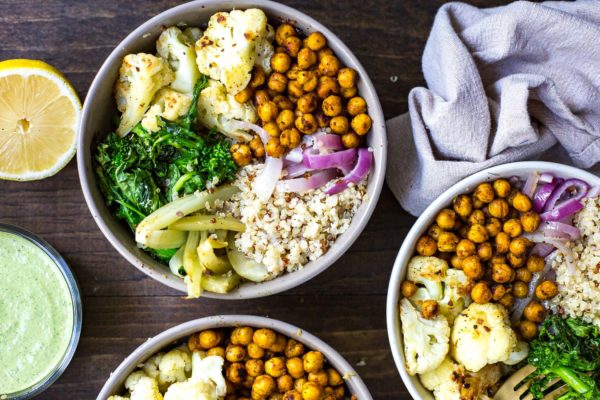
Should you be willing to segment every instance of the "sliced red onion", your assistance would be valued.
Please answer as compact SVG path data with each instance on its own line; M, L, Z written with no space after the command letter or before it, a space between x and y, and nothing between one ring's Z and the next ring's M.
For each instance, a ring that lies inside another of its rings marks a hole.
M590 189L587 194L586 197L593 198L600 196L600 185L596 186L595 186Z
M371 149L361 148L358 151L358 158L356 164L352 170L332 185L325 189L325 193L332 195L343 191L352 183L357 184L367 176L371 168L373 161L373 154Z
M303 149L299 146L289 151L284 157L286 161L293 163L301 163L303 160Z
M576 198L572 198L561 203L549 210L539 215L542 221L558 221L571 216L576 213L580 211L584 207L582 203Z
M329 170L320 171L313 174L309 177L305 178L288 179L279 181L276 186L278 191L283 192L303 192L319 188L323 186L336 177L338 173L336 169L327 169Z
M259 199L266 203L272 195L275 189L276 185L280 178L283 167L283 158L266 157L263 170L254 180L252 188Z
M534 195L533 200L533 210L538 213L542 212L543 209L553 191L556 187L562 180L559 179L543 185L538 189Z
M553 181L554 180L554 176L550 173L543 173L540 175L539 182L545 183L549 183Z
M537 171L536 171L531 174L528 177L523 187L522 192L531 198L533 198L533 196L537 187L537 185L540 175Z
M576 240L580 238L580 233L579 229L571 225L564 223L556 221L549 221L545 222L541 228L543 232L550 231L554 231L567 236L569 240Z
M539 242L541 243L536 243L530 252L530 255L537 255L544 258L554 251L554 246L551 245L547 243Z
M332 134L328 134L322 133L324 134L316 134L314 140L314 146L322 153L324 152L337 151L344 149L341 139L339 135Z
M589 189L589 185L585 182L579 179L572 178L566 180L558 185L553 191L546 204L545 203L544 211L553 210L557 205L560 200L562 200L564 195L568 194L568 200L578 200L584 197L587 193Z
M316 170L334 168L346 169L351 165L354 165L357 155L356 149L350 149L328 154L315 154L311 151L304 151L304 164L309 168Z
M286 178L295 178L303 175L308 172L313 171L309 168L302 162L294 164L288 166L287 171Z
M567 265L567 270L568 274L572 276L576 273L576 268L574 259L573 254L571 250L566 243L559 241L551 241L552 243L564 257L566 261Z

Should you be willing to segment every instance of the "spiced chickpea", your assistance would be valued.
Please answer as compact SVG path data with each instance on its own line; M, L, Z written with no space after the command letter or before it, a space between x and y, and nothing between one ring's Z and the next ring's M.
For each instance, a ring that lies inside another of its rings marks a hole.
M427 256L431 256L435 254L437 250L437 245L435 240L428 236L424 235L418 239L416 246L416 250L420 255Z
M302 387L307 381L307 379L303 377L295 379L294 384L294 390L301 392L302 388Z
M280 144L287 147L291 149L298 147L301 143L302 138L300 132L295 128L289 128L291 129L286 129L281 133L280 138Z
M297 60L298 66L301 70L306 70L310 68L317 63L317 54L312 50L308 48L302 48L299 52L297 56Z
M283 400L302 400L302 397L300 392L296 390L291 390L284 393Z
M243 360L245 358L246 354L245 348L239 345L233 345L231 344L227 346L226 351L226 355L225 357L227 361L232 362L239 362Z
M477 209L472 211L468 218L468 221L469 225L479 224L482 225L485 223L485 216L482 210Z
M279 72L272 72L268 79L267 85L269 89L273 90L275 92L279 93L283 93L286 89L288 84L288 80L286 76Z
M246 371L249 376L256 377L264 373L264 364L263 360L257 359L250 359L245 362L245 365Z
M523 311L523 314L526 319L533 322L540 323L542 322L545 316L545 309L541 304L534 300L532 300L525 308Z
M295 126L298 130L304 134L311 134L315 132L318 128L318 124L315 117L311 113L306 113L296 118L295 122Z
M276 43L280 45L280 46L284 44L285 39L292 36L296 36L297 35L295 30L293 26L289 24L285 23L278 26L275 32L275 39Z
M258 115L263 122L268 122L275 119L278 114L278 109L276 104L272 101L269 101L259 105L257 111Z
M298 37L294 36L290 36L283 40L282 46L285 50L288 55L294 58L296 58L298 55L302 47L302 42Z
M484 203L475 196L473 194L472 198L472 202L474 210L475 209L481 209L484 205Z
M218 356L224 359L225 357L225 349L222 347L218 346L212 348L207 351L207 355L210 356Z
M350 99L346 107L348 114L349 114L354 117L355 116L366 113L367 109L367 105L365 101L362 97L357 96Z
M427 233L430 237L437 241L439 239L439 235L444 231L436 224L434 224L428 229Z
M277 338L277 334L270 329L265 328L261 328L256 330L253 335L253 342L259 346L264 349L268 349L276 342Z
M340 66L339 60L336 56L332 55L324 55L320 60L318 66L318 70L320 74L324 76L335 77L338 73Z
M372 120L367 114L363 113L364 114L359 114L352 118L351 125L352 129L360 136L366 135L371 128L372 124Z
M511 186L507 179L498 179L494 181L492 185L495 193L498 197L504 198L508 196L509 195L511 190Z
M341 88L350 88L356 86L357 77L357 73L354 69L345 67L339 70L337 77L339 84Z
M305 400L320 400L322 395L323 389L317 384L313 382L307 382L303 385L302 390L302 399Z
M265 350L262 348L257 344L253 342L254 343L250 343L247 347L247 353L249 357L256 359L261 359L263 356L264 358Z
M466 276L473 279L479 279L483 277L485 271L481 262L479 258L475 255L464 258L462 265L462 269Z
M276 392L268 396L267 400L283 400L283 393L278 393ZM238 400L240 400L239 398Z
M502 224L500 220L496 218L490 218L485 225L486 229L487 230L490 237L495 237L499 234L498 233L502 232Z
M343 134L341 138L343 146L348 149L353 148L357 148L360 144L360 139L358 135L356 133L352 132L348 132L344 134Z
M295 357L287 359L286 364L287 373L292 377L296 379L300 378L304 376L305 372L302 359L298 357Z
M475 224L471 225L467 234L468 239L474 242L475 243L482 243L488 240L488 234L486 229L483 225L479 224Z
M448 209L442 209L436 216L436 222L439 227L445 230L449 230L453 229L456 219L456 215L455 211Z
M268 350L273 353L280 353L284 352L287 344L287 340L285 336L280 334L277 334L276 340L275 342Z
M193 352L194 351L201 349L199 342L199 335L197 334L192 334L188 339L188 349Z
M334 388L334 395L336 400L340 400L344 399L345 393L345 387L341 385ZM356 396L352 395L350 400L358 400Z
M255 134L253 138L248 144L251 150L255 157L262 157L265 155L265 151L264 146L259 136Z
M289 339L286 345L286 347L284 351L287 358L299 357L303 355L305 350L304 349L304 344L300 343L293 339Z
M279 129L282 131L289 128L293 126L295 117L293 111L287 109L283 109L278 115L276 119L276 123Z
M315 90L318 84L318 74L314 71L300 71L297 77L297 81L304 91L310 92Z
M406 280L401 283L401 292L404 297L408 298L414 295L416 292L418 288L414 283L408 280Z
M290 375L286 374L277 378L277 390L282 394L288 391L293 389L293 379Z
M317 351L310 351L303 356L303 362L304 370L309 373L312 372L317 372L323 369L324 362L324 358L322 353Z
M302 87L297 81L298 80L289 80L287 84L287 93L291 96L295 98L299 98L305 94L305 93Z
M506 257L504 255L500 254L495 254L490 261L490 265L496 264L500 264L507 263Z
M462 269L462 264L464 260L464 259L460 257L455 254L453 254L450 260L450 262L453 268L458 269Z
M322 387L323 387L327 386L328 382L328 375L326 371L322 370L317 372L312 372L308 374L308 381L316 383Z
M458 243L456 247L456 254L458 257L465 258L472 255L476 254L477 248L476 250L476 245L471 241L467 239L461 239Z
M209 349L218 346L223 338L223 333L219 331L211 330L206 330L199 333L199 343L200 347L204 349Z
M437 243L438 250L442 252L451 252L455 251L457 245L460 239L452 232L448 232L444 231L440 233Z
M247 102L250 101L253 95L253 89L249 86L248 86L242 90L235 95L234 98L238 103L242 104Z
M433 300L426 300L422 302L421 307L421 315L426 319L433 319L438 315L439 309L439 305L437 301Z
M324 35L320 32L314 32L310 34L306 37L305 44L310 50L316 51L320 50L326 46L327 42L327 41Z
M528 341L534 338L537 334L537 326L535 323L528 320L523 320L521 321L520 321L517 327L519 332L524 340Z
M348 132L349 126L348 119L344 116L338 116L331 118L329 127L332 131L332 132L337 134L342 135Z
M524 256L517 256L510 252L506 254L506 257L509 265L514 268L519 268L525 265L526 261L526 257Z
M504 283L508 282L513 279L515 274L513 270L509 265L505 264L492 264L492 281L499 283Z
M287 96L283 95L280 94L275 96L272 101L275 103L280 111L287 110L291 110L294 108L294 104Z
M537 230L540 224L541 220L539 214L533 211L528 211L521 214L520 219L521 224L524 231L529 233L533 232Z
M312 113L317 109L318 105L318 101L317 97L315 93L311 92L303 95L298 99L297 106L298 110L304 113Z
M482 183L477 186L474 192L474 196L479 200L484 203L490 203L494 198L495 194L491 184L486 182L487 183Z
M528 258L526 266L528 270L533 273L539 272L543 270L545 265L545 261L544 258L538 255L532 255Z
M270 359L265 362L265 373L275 378L277 378L286 374L286 368L285 361L280 357L275 357Z
M333 51L331 48L325 47L317 52L319 61L321 61L325 56L330 55L334 55Z
M503 224L503 231L507 234L512 238L516 238L522 234L522 227L518 219L514 218L511 218Z
M238 327L232 330L230 339L232 344L246 346L252 342L254 330L250 327Z
M493 284L491 288L492 296L492 300L494 301L498 301L502 299L507 292L506 288L504 285L500 284Z
M271 376L267 375L261 375L256 378L252 386L252 391L262 397L266 397L272 393L276 390L276 385L275 381Z
M344 384L343 379L337 370L336 370L332 368L328 368L326 372L327 372L328 376L328 384L331 386L338 386Z
M285 152L285 146L283 146L280 142L279 138L270 138L267 143L266 148L266 154L270 156L271 157L278 158L282 156Z
M252 159L252 152L249 145L241 143L235 143L230 147L230 151L232 155L233 160L238 166L242 167L249 164Z
M291 60L290 56L286 53L276 53L271 57L270 64L273 71L284 74L290 69L291 65Z
M263 124L263 129L266 131L270 138L278 138L280 135L281 131L275 121L271 121Z
M475 285L471 291L471 297L473 301L479 304L484 304L489 302L492 298L492 292L486 282L480 282Z
M526 253L528 248L530 244L529 240L523 237L518 237L514 239L513 239L510 244L509 249L511 253L517 256L522 256Z
M519 281L514 282L512 289L512 295L518 298L522 298L526 297L529 291L529 287L528 286L525 282L521 281L517 280Z
M335 79L327 76L320 76L316 91L320 98L324 99L333 94L339 94L339 85Z
M493 250L492 246L489 242L485 242L480 244L477 246L477 256L483 261L487 261L491 259L493 255Z
M509 310L513 308L515 300L513 295L509 293L507 293L497 302Z
M509 235L504 232L501 232L496 235L495 239L496 251L497 253L504 254L508 252L509 250L510 244L510 240L511 242Z
M472 203L470 197L465 195L459 195L454 199L453 204L453 209L460 217L465 218L469 217L472 211Z
M255 67L252 73L250 81L248 85L250 88L255 89L262 85L266 82L266 75L264 71L261 67Z
M497 218L502 219L506 217L509 213L509 205L507 201L503 199L499 198L500 199L495 199L491 201L488 207L488 210L491 216Z
M522 193L518 193L514 196L513 200L513 204L512 202L513 207L519 211L524 212L530 211L532 207L532 203L530 198L526 195Z
M340 95L345 99L349 99L353 98L357 95L357 91L358 92L356 87L352 87L348 88L340 88Z
M246 378L247 374L244 364L237 362L233 362L235 363L230 364L226 371L226 377L231 383L236 384L240 383Z
M336 95L331 95L324 99L322 105L322 109L324 114L331 117L334 117L341 114L342 110L342 101L340 97Z
M296 63L292 63L289 70L286 72L286 76L288 79L289 80L297 80L299 76L300 72L302 72Z
M270 101L270 97L267 92L267 91L263 89L260 89L255 91L254 96L254 101L257 107L261 105Z
M515 274L515 279L516 279L523 282L528 283L533 279L533 275L532 274L527 268L523 267L522 267L515 270L516 276Z
M535 294L537 298L543 301L550 299L554 297L558 294L558 290L557 285L553 282L549 280L545 280L538 285L535 290Z

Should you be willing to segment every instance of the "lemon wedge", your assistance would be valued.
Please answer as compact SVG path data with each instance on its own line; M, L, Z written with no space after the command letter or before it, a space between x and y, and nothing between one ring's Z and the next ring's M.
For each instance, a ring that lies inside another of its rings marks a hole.
M76 134L81 112L81 103L74 89L59 71L45 62L34 60L16 59L0 62L0 179L23 181L42 179L53 175L63 168L74 156L76 148Z

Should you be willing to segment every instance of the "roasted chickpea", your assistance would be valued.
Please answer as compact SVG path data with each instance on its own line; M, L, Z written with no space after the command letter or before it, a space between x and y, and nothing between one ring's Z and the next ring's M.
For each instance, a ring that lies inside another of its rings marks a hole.
M530 211L532 207L532 203L530 198L526 195L522 193L518 193L514 196L513 200L513 204L512 202L513 207L519 211L524 212Z
M287 147L291 149L298 147L301 143L302 138L300 132L295 128L290 128L292 129L287 129L282 132L280 136L280 144Z
M266 374L267 374L275 378L277 378L286 374L286 366L283 358L279 357L275 357L270 359L266 362L264 366Z
M280 376L277 380L277 390L282 394L293 389L293 379L290 375L286 375L288 374Z
M321 76L316 90L319 97L324 99L333 94L339 94L339 85L335 79L327 76Z
M507 293L497 302L509 310L513 308L514 304L514 297L512 294L508 293Z
M484 203L476 197L473 194L472 198L472 202L474 210L475 209L481 209L484 205Z
M462 266L463 271L467 277L474 279L478 279L482 278L485 272L480 260L477 256L473 255L467 257L463 259Z
M253 139L247 144L250 148L255 157L262 157L265 155L265 151L264 146L260 138L256 135L254 135Z
M292 63L289 70L286 72L286 76L290 81L293 80L297 80L297 79L299 76L300 72L302 72L296 63Z
M318 124L315 117L311 113L306 113L296 118L295 122L295 126L298 130L304 134L311 134L315 132L318 128Z
M484 203L490 203L494 198L494 191L491 184L486 182L487 183L482 183L477 186L474 192L474 196L479 200Z
M308 48L314 51L316 51L320 50L326 46L327 42L326 38L325 37L322 33L318 32L314 32L310 34L307 36L305 43Z
M276 158L282 157L285 152L285 146L283 146L280 142L279 138L270 138L267 143L266 148L266 153L270 156Z
M495 254L490 261L490 265L495 264L500 264L507 263L506 257L503 255L499 254Z
M433 224L428 230L427 234L435 240L437 241L439 239L439 235L444 231L436 224Z
M529 287L528 286L525 282L521 281L515 281L512 288L512 293L515 297L519 298L523 298L526 297L529 291Z
M417 242L416 247L416 251L421 255L426 256L430 256L434 255L437 249L436 241L426 235L420 238Z
M508 252L510 247L510 238L505 232L501 232L496 235L495 239L496 251L499 253L503 254Z
M268 88L278 93L283 93L286 89L288 84L288 80L286 76L279 72L274 72L269 76L267 84Z
M263 69L259 67L255 67L252 73L251 79L248 85L250 88L255 89L260 86L264 84L266 81L266 75Z
M438 250L442 252L451 252L455 251L457 245L460 239L452 232L446 232L444 231L440 233L437 243Z
M261 359L263 356L264 358L265 350L253 342L254 343L250 343L247 347L247 353L249 357L256 359Z
M194 351L201 349L199 342L199 335L197 334L192 334L188 339L188 349L193 352Z
M462 269L462 264L464 260L464 259L455 254L451 256L450 262L453 268L458 269Z
M295 379L294 384L294 390L301 392L302 388L302 387L307 381L307 379L303 377L301 378Z
M251 359L247 361L246 361L245 365L246 371L249 376L256 377L264 373L264 364L263 360L257 359Z
M263 122L268 122L276 118L278 114L277 105L272 101L268 101L258 106L257 111L258 115Z
M453 209L460 217L465 218L469 217L472 211L472 204L471 200L468 196L464 195L459 195L454 199L453 204Z
M206 330L199 333L199 343L200 347L204 349L209 349L218 346L223 338L223 333L220 331L210 330Z
M335 116L337 117L333 117L330 121L330 127L332 131L332 132L337 134L342 135L348 132L349 127L348 120L345 116Z
M253 335L253 342L259 346L264 349L268 349L277 341L277 336L275 332L269 329L265 328L261 328L256 330Z
M545 280L538 285L535 290L535 294L538 299L543 300L541 301L550 299L554 297L558 294L558 290L557 285L553 282L549 280Z
M515 270L516 276L515 274L515 279L519 280L526 283L532 282L531 281L533 277L532 273L526 268L522 267Z
M526 264L529 271L533 273L542 271L544 269L545 263L545 259L538 255L532 255L528 257L527 264Z
M503 198L507 197L510 193L511 189L511 186L507 179L498 179L493 182L493 187L495 194L499 197Z
M295 117L293 111L292 111L288 109L283 109L279 114L276 119L276 123L279 129L282 131L289 128L293 126Z
M492 280L498 283L505 283L511 281L514 277L515 272L513 270L509 265L505 264L492 264Z
M232 330L231 337L231 343L235 345L239 345L246 346L252 342L253 335L254 331L252 327L238 327Z
M261 90L256 90L254 94L254 101L258 108L261 105L270 101L270 97L267 92L266 90L260 89Z
M482 210L476 209L469 215L468 220L469 225L479 224L482 225L485 223L485 215Z
M439 310L439 306L436 300L426 300L422 302L421 307L421 314L424 318L429 319L434 319L438 314Z
M476 250L476 245L471 241L467 239L461 239L457 245L456 248L456 254L458 257L465 258L472 255L476 254L477 248Z
M328 384L331 386L338 386L343 384L344 382L342 377L337 370L336 370L332 368L328 368L326 372L327 372L328 376Z
M284 393L283 400L302 400L302 398L301 393L296 390L291 390L289 391Z
M341 88L350 88L355 86L357 78L357 73L354 69L350 68L343 68L339 70L337 77L338 81Z
M520 216L520 220L522 227L524 231L529 233L533 232L537 230L540 224L540 216L536 212L532 211L527 211Z
M340 65L339 61L337 57L333 55L326 55L321 58L318 66L318 70L320 74L324 76L335 77L338 73Z
M477 246L477 255L481 260L482 261L487 261L491 259L493 255L493 250L492 246L489 242L485 242L480 244Z
M269 400L283 400L283 393L275 393L277 392L273 393L266 399Z
M297 82L301 87L303 91L309 92L314 91L317 87L319 82L317 73L314 71L299 71L297 78Z
M467 238L475 243L482 243L488 240L488 234L486 229L483 225L479 224L474 224L472 225L471 225L467 234Z
M237 143L230 146L230 150L233 159L236 164L241 167L249 164L252 159L252 153L250 148L248 145L241 143Z
M327 47L322 49L317 52L319 61L321 61L325 56L330 55L334 55L333 50Z
M520 223L518 219L514 218L510 219L504 223L503 227L503 231L507 234L512 238L516 238L522 234L522 228Z
M287 53L289 55L294 58L298 56L300 51L302 47L302 42L298 37L294 36L289 36L291 37L286 38L283 43L282 45Z
M230 382L234 384L241 383L246 378L247 374L245 367L242 363L236 362L231 364L230 364L226 371L226 377Z
M207 351L207 355L212 356L218 356L222 358L225 358L225 349L222 347L218 346L212 348Z
M496 218L490 218L485 225L486 229L487 230L490 237L495 237L499 234L498 233L502 232L502 224L500 220Z
M277 334L276 340L275 342L268 350L273 353L283 353L285 350L287 344L287 340L286 337L280 334Z
M297 59L298 67L303 70L307 70L308 69L317 63L317 55L314 51L307 48L302 48L297 55Z
M304 344L300 343L293 339L289 339L286 346L285 352L285 356L288 358L299 357L303 355L304 353Z
M248 86L242 90L235 95L234 98L237 102L242 104L248 102L252 97L253 93L253 89L249 86Z
M320 400L323 391L321 387L317 384L313 382L307 382L303 385L302 390L302 399L305 400Z
M303 360L304 370L309 373L312 372L317 372L323 369L324 361L323 354L317 351L310 351L305 354Z
M293 98L299 98L305 94L304 90L303 90L301 85L295 80L289 80L287 86L287 91L289 95ZM297 102L297 100L294 101Z
M507 201L503 199L499 198L500 199L495 199L491 201L488 207L488 210L491 216L497 218L502 219L506 217L509 213L509 205Z
M494 284L491 289L492 293L492 300L494 301L498 301L502 299L506 293L506 287L500 284Z
M317 96L313 93L307 93L299 98L297 104L297 109L303 113L311 113L317 109L318 105L318 101Z
M268 133L269 137L273 138L277 138L279 137L281 132L275 121L271 121L273 122L268 122L263 124L263 129Z
M533 299L525 308L523 312L524 317L528 320L533 322L540 323L544 320L545 314L545 310L543 306Z
M526 253L530 243L528 239L522 237L518 237L518 238L513 239L510 244L509 249L511 253L517 256L522 256Z
M246 354L245 348L239 345L233 345L231 344L227 346L226 351L226 360L230 362L239 362L243 360L245 358Z
M292 357L294 358L289 358L286 362L287 373L296 379L300 378L304 376L305 372L302 359L298 357Z
M357 88L355 87L351 87L349 88L340 88L340 95L345 99L349 99L354 98L357 94Z
M334 388L334 396L336 400L340 400L344 399L345 391L345 387L343 386L338 386ZM351 400L358 400L356 396L352 395L351 398Z
M342 102L340 97L336 95L332 95L324 99L322 105L322 109L324 114L330 117L334 117L341 114L342 110Z
M341 138L343 146L348 149L353 148L357 148L360 144L360 139L358 135L356 133L352 132L348 132L344 134L343 134Z
M349 114L354 117L355 116L366 113L367 107L365 100L361 97L354 97L349 100L347 105L346 107L348 114Z
M455 211L448 209L443 209L437 214L436 218L436 222L439 227L445 230L453 230L456 220L456 215Z
M284 23L277 27L276 31L275 32L275 41L281 46L282 46L287 38L292 36L296 36L296 32L293 26L289 25L291 24Z
M521 320L523 321L520 321L517 327L521 336L524 340L528 341L534 338L537 334L537 325L534 323L530 321L526 320Z
M356 116L352 119L351 124L352 129L360 136L365 135L371 129L372 123L371 119L368 115L363 113Z
M316 372L312 372L308 374L308 381L316 383L322 387L323 387L327 386L328 382L328 375L326 371L322 370L323 371Z
M265 397L269 395L275 391L276 385L275 380L271 376L267 375L261 375L256 378L252 386L252 392L254 392L260 396Z
M290 69L291 64L291 60L290 56L286 53L277 53L272 56L270 61L271 67L273 71L284 74Z
M403 296L408 298L415 294L418 288L413 282L406 280L401 283L401 292Z
M471 291L471 297L473 301L479 304L484 304L489 302L492 298L492 292L486 282L480 282L475 285Z

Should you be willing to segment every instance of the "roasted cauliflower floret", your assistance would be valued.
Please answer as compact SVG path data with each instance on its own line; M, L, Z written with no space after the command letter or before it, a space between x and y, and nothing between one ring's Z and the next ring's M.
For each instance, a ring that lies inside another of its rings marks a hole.
M125 388L131 393L130 398L132 400L163 400L163 397L159 389L158 382L141 371L137 371L129 375L125 382Z
M158 367L161 360L164 354L161 352L156 354L147 360L142 366L142 370L146 375L155 379L158 379L159 372Z
M226 383L223 374L223 369L224 359L218 356L209 356L205 357L202 352L194 352L192 356L192 379L210 380L215 386L217 395L220 396L225 396L227 391Z
M154 96L160 89L170 84L174 78L174 74L166 60L149 54L140 53L138 54L130 54L125 57L120 68L119 77L115 86L115 96L118 110L122 113L117 132L120 136L126 135L143 117L145 112L147 111Z
M183 382L174 383L169 387L164 396L164 400L217 400L220 398L217 394L215 385L211 381L194 379L191 379Z
M115 395L108 397L108 399L106 400L130 400L129 397L125 397L116 395Z
M447 357L440 365L437 369L428 372L420 375L420 380L424 387L433 392L436 400L479 400L488 399L488 395L493 393L495 386L501 377L501 370L498 364L493 365L489 365L476 373L469 372L461 365L454 362L451 358Z
M141 125L147 130L153 132L160 130L159 121L159 117L172 121L176 121L180 117L186 115L190 107L192 99L187 95L168 88L163 88L157 93L148 110L141 121Z
M440 314L433 319L425 319L420 314L412 305L408 299L402 299L400 303L400 315L402 326L407 372L411 375L428 372L438 367L442 362L446 356L449 350L449 346L450 328L447 319Z
M156 43L157 52L163 59L167 60L175 74L175 78L169 86L173 89L183 93L192 93L196 82L199 79L200 75L196 61L196 53L194 48L194 44L178 27L170 27L161 33ZM188 33L193 36L193 31Z
M220 132L236 140L249 141L252 139L252 135L244 131L238 129L231 124L233 120L245 121L255 123L258 117L254 106L249 102L242 104L238 103L231 94L228 94L223 84L210 78L208 86L200 93L197 106L199 122L207 128L215 128Z
M477 372L487 365L507 361L517 345L516 333L512 330L506 309L500 305L493 303L479 304L473 303L455 319L451 337L452 345L452 355L455 360L462 364L470 371Z
M186 380L190 374L192 369L192 362L190 353L180 348L176 348L166 353L161 359L158 365L159 375L158 379L161 386L170 384L176 382L181 382Z
M529 344L523 341L518 341L516 346L511 351L508 359L502 363L509 365L515 365L519 363L527 358L529 353Z
M246 87L251 77L251 71L255 65L260 65L268 74L270 70L270 58L274 51L269 39L273 33L273 29L267 25L267 18L263 11L258 9L234 10L229 13L225 12L218 12L211 17L203 36L196 43L195 48L197 56L196 60L200 72L215 80L219 80L225 85L227 92L234 95Z

